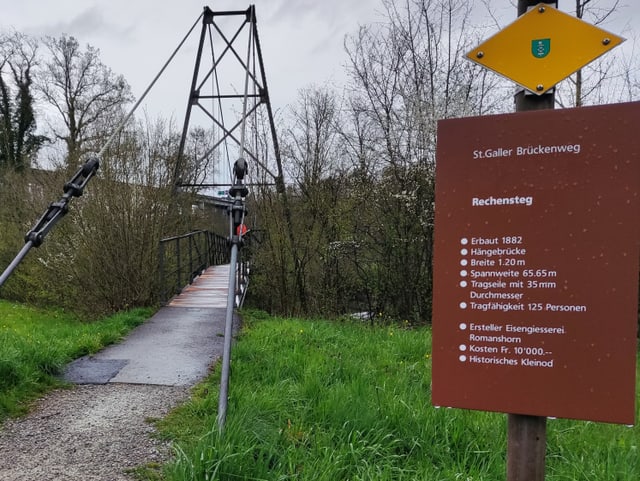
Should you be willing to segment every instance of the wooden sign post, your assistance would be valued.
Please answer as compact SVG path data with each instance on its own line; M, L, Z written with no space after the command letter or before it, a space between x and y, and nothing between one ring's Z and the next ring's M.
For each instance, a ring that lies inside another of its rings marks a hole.
M510 413L507 417L507 458L506 481L544 481L546 468L546 434L547 418L543 416L534 416ZM546 109L555 109L555 88L539 96L527 94L527 90L522 90L515 95L515 112ZM534 0L518 0L518 18L525 14L529 8L535 6ZM558 2L554 1L555 6L558 7Z

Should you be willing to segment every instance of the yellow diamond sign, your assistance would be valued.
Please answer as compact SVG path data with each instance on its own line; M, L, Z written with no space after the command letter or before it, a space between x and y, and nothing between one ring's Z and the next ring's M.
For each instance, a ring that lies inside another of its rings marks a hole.
M467 58L515 82L525 88L539 95L543 94L562 80L621 43L624 39L545 4L541 3L468 53Z

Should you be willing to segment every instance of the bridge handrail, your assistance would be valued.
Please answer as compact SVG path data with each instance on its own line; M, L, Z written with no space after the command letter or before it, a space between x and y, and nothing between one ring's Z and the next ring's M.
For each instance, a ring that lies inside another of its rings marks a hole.
M229 262L229 250L227 238L207 230L200 230L185 234L161 239L159 247L160 295L161 304L166 304L173 296L178 294L207 268L213 265L221 265Z

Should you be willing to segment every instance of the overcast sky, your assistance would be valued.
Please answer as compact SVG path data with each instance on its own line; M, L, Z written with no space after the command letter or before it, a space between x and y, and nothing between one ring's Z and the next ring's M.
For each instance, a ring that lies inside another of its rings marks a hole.
M25 34L58 36L65 33L75 36L83 44L89 43L100 50L103 62L128 80L135 96L139 97L200 14L208 0L0 0L0 29L6 31L13 28ZM298 90L313 84L332 83L339 87L345 80L344 65L346 61L343 45L345 35L356 33L359 25L379 21L383 10L381 0L256 0L247 3L237 0L209 1L208 5L214 10L245 10L250 3L255 3L266 72L274 109L281 109L295 100ZM145 102L155 112L160 104L163 115L182 117L193 69L198 27L190 42ZM640 0L621 0L627 5L615 24L608 24L604 27L628 37L632 30L640 31ZM503 26L515 19L515 0L491 0L491 4ZM485 16L482 2L478 2L476 23L490 24L491 20ZM576 5L573 0L561 0L560 9L567 10ZM595 0L605 6L614 0Z
M0 30L6 31L13 28L26 34L59 36L63 33L73 35L83 44L88 43L99 49L104 63L128 80L135 96L139 97L200 14L208 0L0 0ZM208 1L213 11L230 10L244 10L252 3L256 5L259 33L273 108L281 109L294 101L299 90L313 84L330 83L340 87L345 79L344 65L346 61L343 45L345 35L354 34L360 25L380 21L383 10L381 0L256 0L249 2L234 0ZM188 44L145 102L152 112L182 117L192 74L199 27ZM627 5L615 23L604 25L607 29L628 37L640 28L640 0L621 0ZM515 0L491 0L491 5L503 26L515 19ZM476 23L487 25L491 23L481 2L477 2ZM572 0L561 0L560 9L569 11L576 3ZM615 0L595 0L604 7Z
M278 109L293 101L298 90L312 83L342 82L344 58L342 46L345 34L356 32L359 24L375 20L380 0L255 0L251 2L237 1L173 0L0 0L0 29L5 31L12 28L28 34L60 36L63 32L74 36L83 44L88 43L100 49L102 61L118 74L123 74L131 86L134 94L138 98L201 13L206 3L213 11L244 10L251 4L255 4L261 44L273 107ZM189 89L200 28L200 23L166 75L149 96L149 103L159 102L154 96L175 98L168 104L175 107L181 118Z

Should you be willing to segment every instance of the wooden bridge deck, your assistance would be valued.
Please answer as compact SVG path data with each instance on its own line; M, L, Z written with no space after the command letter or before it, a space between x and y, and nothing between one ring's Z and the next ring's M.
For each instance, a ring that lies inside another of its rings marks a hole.
M229 274L230 264L209 267L209 268L190 285L184 288L180 294L172 299L167 305L171 307L214 308L226 308L228 296Z

